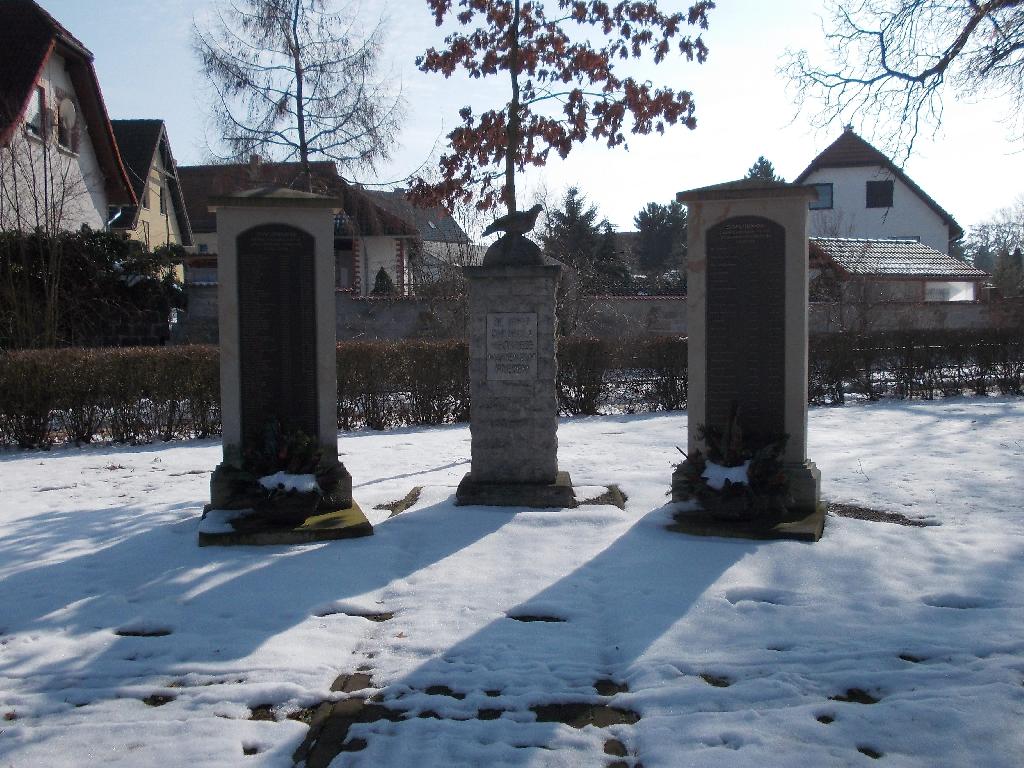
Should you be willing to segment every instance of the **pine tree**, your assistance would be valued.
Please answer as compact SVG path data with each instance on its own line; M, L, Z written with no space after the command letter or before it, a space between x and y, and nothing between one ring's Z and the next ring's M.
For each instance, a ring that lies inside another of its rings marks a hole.
M776 174L773 164L763 156L759 156L753 165L748 170L745 178L750 179L757 179L772 182L785 182L784 178Z
M631 279L628 267L617 249L617 239L616 234L610 222L603 220L600 237L594 256L594 279L595 289L601 292L616 292L630 287Z
M589 203L576 187L571 187L566 193L560 209L549 210L547 217L547 224L542 238L545 254L575 269L584 293L602 292L627 286L629 281L628 269L616 251L614 231L607 219L600 218L597 207Z
M1002 251L996 259L995 267L992 273L992 281L997 287L1002 295L1006 297L1014 297L1024 294L1024 258L1019 247L1014 252Z
M546 231L542 237L545 254L580 271L592 261L600 238L600 226L597 207L593 205L588 206L588 202L575 186L567 190L561 208L548 211Z
M389 295L395 293L395 286L390 276L382 265L377 273L375 277L374 286L371 293L374 295Z
M639 233L638 256L640 267L647 272L658 272L666 269L679 268L685 263L686 253L687 227L686 211L678 202L674 201L667 206L654 202L648 203L633 219Z

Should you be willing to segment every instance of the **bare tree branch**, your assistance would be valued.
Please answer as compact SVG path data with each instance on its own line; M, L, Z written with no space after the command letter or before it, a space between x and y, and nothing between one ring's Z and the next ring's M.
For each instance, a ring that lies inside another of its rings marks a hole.
M824 33L832 62L827 66L812 62L806 50L788 51L782 70L795 88L799 109L811 109L817 125L856 123L889 149L907 159L920 132L927 127L937 129L942 123L945 97L1001 96L1010 99L1010 116L1018 135L1024 135L1020 115L1024 92L1024 0L838 0L830 5L832 27Z
M298 159L309 179L309 162L320 156L341 163L343 172L372 171L389 157L404 115L404 100L388 81L377 76L383 29L382 19L364 36L354 13L348 9L334 10L327 0L238 0L220 5L207 27L193 26L193 47L210 82L212 119L220 141L234 160L246 160L250 154L264 154L270 159Z

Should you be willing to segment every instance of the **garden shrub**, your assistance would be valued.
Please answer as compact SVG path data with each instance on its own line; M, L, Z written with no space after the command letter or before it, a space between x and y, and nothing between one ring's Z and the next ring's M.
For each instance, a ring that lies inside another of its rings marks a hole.
M423 340L412 340L402 343L401 353L396 353L395 357L401 360L401 381L398 387L409 394L405 412L407 423L417 425L441 424L469 420L469 392L468 347L464 341L452 340L441 341Z
M1001 393L1011 395L1019 395L1024 394L1024 333L1003 332L996 335L995 352L995 358L993 368L995 383Z
M100 434L108 416L103 397L103 380L99 375L103 357L102 350L86 349L67 349L60 352L65 361L61 375L62 382L56 404L66 439L77 444L89 443Z
M848 334L814 334L809 339L808 372L808 399L810 403L822 405L842 404L845 400L846 385L856 377L856 367L854 345L854 339Z
M677 336L658 336L645 339L639 349L639 360L643 368L650 372L649 399L650 410L680 410L686 407L688 392L688 343L686 338Z
M219 355L216 346L197 346L82 349L72 348L0 352L0 443L42 449L58 441L85 443L100 437L126 443L208 436L220 433ZM1009 395L1024 395L1024 338L1020 332L984 330L817 335L810 338L808 392L811 403L841 403L849 392L875 399L884 396L926 398L994 391ZM338 426L343 429L450 423L468 419L470 403L467 344L463 340L348 341L337 344ZM562 414L587 415L611 410L619 412L675 410L686 406L688 378L686 338L663 336L616 340L572 337L559 339L558 400Z
M0 354L0 430L6 442L11 442L22 448L47 448L57 439L53 429L52 415L59 402L58 384L62 381L63 358L58 350L30 350Z
M399 384L402 378L402 364L397 343L389 341L345 342L337 345L337 363L339 424L345 429L350 429L364 424L374 430L383 430L401 424L403 407Z
M568 415L594 415L599 413L599 407L606 398L604 379L605 372L611 367L611 348L609 343L601 339L590 337L563 337L558 340L557 357L557 386L559 406L562 413Z

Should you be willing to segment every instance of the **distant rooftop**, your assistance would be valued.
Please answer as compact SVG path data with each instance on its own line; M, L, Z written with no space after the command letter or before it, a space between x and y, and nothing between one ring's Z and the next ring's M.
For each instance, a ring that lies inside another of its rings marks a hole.
M230 195L247 190L272 186L302 190L337 199L343 211L341 218L342 229L346 234L358 236L388 235L410 237L416 234L413 225L392 213L375 198L341 178L333 161L316 161L310 163L311 179L305 179L300 162L265 162L255 159L248 164L227 164L178 167L178 174L193 230L200 233L216 231L216 217L209 210L210 199Z
M808 239L811 259L824 258L830 260L846 273L861 276L885 276L905 278L961 278L965 280L976 280L988 277L987 273L966 263L913 240L825 238L812 237Z
M414 225L418 231L422 240L428 242L459 243L469 243L469 238L460 226L444 208L440 207L421 208L413 205L407 198L406 190L400 188L388 191L363 189L363 191L379 204L395 215Z

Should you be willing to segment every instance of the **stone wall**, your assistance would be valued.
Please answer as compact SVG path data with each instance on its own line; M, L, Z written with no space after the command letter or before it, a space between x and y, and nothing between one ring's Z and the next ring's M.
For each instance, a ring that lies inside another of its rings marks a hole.
M966 302L896 302L880 304L834 304L818 303L810 305L810 333L825 333L846 330L872 332L899 330L963 330L1024 328L1024 299L1007 299L988 303Z
M582 298L577 314L577 322L573 331L574 335L613 336L656 335L685 335L687 327L687 304L685 296L604 296Z
M336 306L336 327L338 340L390 340L406 338L440 338L461 337L465 335L466 309L464 301L416 297L359 297L347 292L338 292Z
M968 329L1024 327L1024 299L1005 299L988 303L961 302L939 303L892 303L863 306L816 303L810 305L810 333L818 333L860 328L877 331L901 329ZM338 340L358 340L461 337L465 335L465 304L454 300L417 297L381 298L358 298L347 292L338 292L336 307ZM567 308L575 317L573 334L612 337L639 335L686 335L686 298L682 296L630 297L591 297ZM188 285L189 310L176 325L173 340L177 343L214 343L217 339L217 285Z

